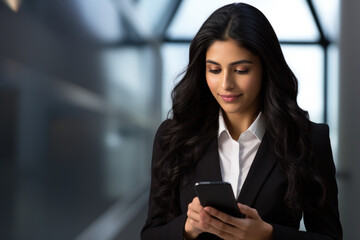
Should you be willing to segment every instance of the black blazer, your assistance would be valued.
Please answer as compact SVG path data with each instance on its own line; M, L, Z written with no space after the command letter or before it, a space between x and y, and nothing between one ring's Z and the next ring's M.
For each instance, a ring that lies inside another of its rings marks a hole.
M287 179L285 174L280 168L276 157L270 146L273 142L269 134L265 134L237 200L241 203L252 207L256 209L263 220L273 226L273 239L278 240L301 239L315 239L319 240L342 239L342 229L339 218L337 194L338 194L337 186L335 176L335 171L329 137L329 129L327 125L323 124L312 124L312 135L313 149L317 157L316 167L322 176L328 184L328 193L324 204L317 214L313 214L309 212L303 212L304 222L307 232L298 231L301 218L295 218L286 211L283 201L287 185ZM165 222L162 218L154 214L157 206L153 199L153 195L157 190L154 183L154 179L151 180L151 187L149 199L149 206L148 217L141 233L141 239L152 240L159 239L170 240L174 239L183 240L183 233L188 205L196 195L194 188L194 184L199 181L222 181L219 160L219 156L217 142L217 137L211 143L203 156L198 162L195 168L194 174L189 184L182 184L179 190L181 214L169 222ZM164 122L159 128L155 137L154 144L152 165L164 154L159 146L159 137L164 126ZM221 239L208 233L203 233L197 239Z

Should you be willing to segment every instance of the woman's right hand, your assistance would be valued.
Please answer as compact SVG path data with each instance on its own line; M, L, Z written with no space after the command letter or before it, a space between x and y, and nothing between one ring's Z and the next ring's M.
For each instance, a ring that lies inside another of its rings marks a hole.
M201 205L198 197L194 197L192 201L188 206L187 217L187 219L185 223L184 236L187 239L193 239L197 238L199 234L203 232L201 229L204 229L204 226L201 225L208 219L212 217L205 211L203 206Z

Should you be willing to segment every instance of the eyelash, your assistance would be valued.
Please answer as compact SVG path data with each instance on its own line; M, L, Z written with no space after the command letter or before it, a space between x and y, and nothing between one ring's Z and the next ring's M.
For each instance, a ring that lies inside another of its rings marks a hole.
M237 72L239 74L244 74L248 73L249 70L247 69L245 70L235 70L235 72Z
M217 74L221 72L221 69L216 69L212 70L214 69L209 69L209 72L215 74Z
M244 74L248 73L248 72L247 68L246 70L235 70L233 71L239 74ZM215 74L219 74L221 71L221 69L217 69L215 70L209 69L209 72Z

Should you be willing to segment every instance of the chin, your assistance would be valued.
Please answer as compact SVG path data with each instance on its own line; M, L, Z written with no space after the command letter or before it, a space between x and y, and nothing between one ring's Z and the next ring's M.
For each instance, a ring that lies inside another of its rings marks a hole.
M232 109L226 108L222 108L225 113L230 114L239 113L242 112L238 109Z

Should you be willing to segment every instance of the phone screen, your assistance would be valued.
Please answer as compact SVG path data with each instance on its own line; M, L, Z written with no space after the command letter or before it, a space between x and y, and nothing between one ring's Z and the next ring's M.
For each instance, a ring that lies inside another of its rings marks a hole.
M199 198L200 202L202 206L210 206L235 217L245 217L240 211L237 205L237 201L236 200L230 183L226 182L199 182L195 184L195 190Z

